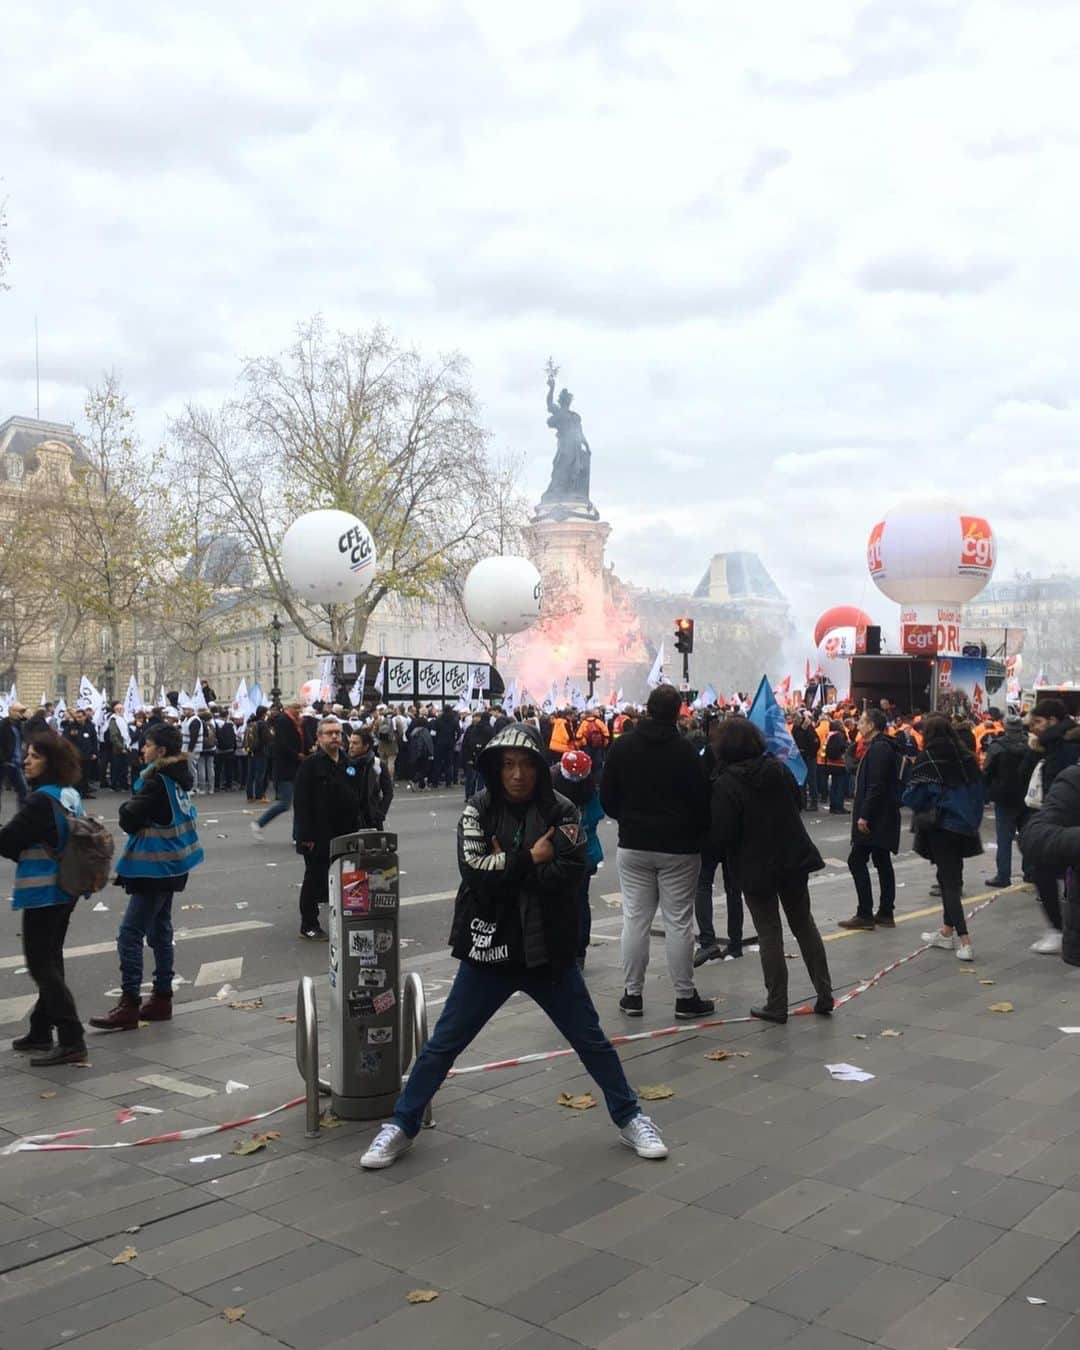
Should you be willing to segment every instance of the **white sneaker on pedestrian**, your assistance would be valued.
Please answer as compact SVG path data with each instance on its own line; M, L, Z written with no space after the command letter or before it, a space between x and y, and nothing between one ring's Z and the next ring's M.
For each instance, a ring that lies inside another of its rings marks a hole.
M643 1114L638 1114L620 1129L620 1139L627 1146L634 1149L638 1156L647 1159L662 1159L668 1157L668 1150L656 1125L651 1119Z
M263 828L256 822L250 822L250 828L251 832L255 839L262 841L264 840Z
M969 939L965 937L958 940L955 952L956 957L959 961L970 962L974 960L973 948Z
M1062 932L1055 929L1049 929L1045 935L1033 944L1030 949L1034 952L1041 954L1061 954L1063 943Z
M370 1170L385 1168L393 1164L398 1158L412 1147L414 1141L395 1123L391 1122L383 1124L360 1160L361 1167Z
M938 931L932 932L924 932L921 936L923 942L935 947L946 950L953 950L955 946L955 935L945 935Z

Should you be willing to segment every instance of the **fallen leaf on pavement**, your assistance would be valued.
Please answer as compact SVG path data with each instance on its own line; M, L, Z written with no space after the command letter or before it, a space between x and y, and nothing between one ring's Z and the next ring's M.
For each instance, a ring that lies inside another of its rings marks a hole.
M319 1125L320 1129L331 1129L340 1127L342 1121L328 1108L320 1114Z
M1014 1005L1008 1001L1003 1001L990 1005L989 1010L998 1013L1008 1013L1014 1011Z
M56 1097L57 1093L54 1091L48 1090L50 1091L44 1091L39 1094L39 1097L44 1100L52 1099Z
M279 1015L276 1020L291 1024L295 1024L297 1020L296 1015Z
M585 1110L596 1106L596 1101L590 1093L576 1095L563 1091L558 1097L557 1104L576 1110Z
M979 982L982 985L987 986L994 985L995 981L991 979L980 979Z
M419 1304L432 1302L439 1297L438 1291L417 1289L409 1292L407 1296L408 1303L413 1304Z
M228 1323L233 1323L238 1322L244 1319L246 1315L246 1308L242 1307L225 1307L222 1311L222 1317Z
M228 1006L232 1009L237 1010L253 1010L263 1007L263 1002L262 998L256 998L248 1000L231 1001Z
M112 1258L112 1264L127 1264L136 1258L138 1254L137 1249L132 1246L128 1246Z
M642 1099L648 1101L664 1100L675 1096L674 1089L666 1085L645 1086L637 1088L637 1095Z
M970 966L960 967L959 973L965 975L977 975L977 971Z
M249 1138L239 1140L231 1152L237 1156L248 1156L266 1147L269 1142L280 1138L280 1131L266 1131L254 1135Z
M904 1032L891 1028L886 1028L880 1034L882 1038L896 1038L902 1036Z
M725 1049L717 1049L706 1053L704 1057L708 1060L713 1061L721 1061L726 1060L731 1057L731 1052Z

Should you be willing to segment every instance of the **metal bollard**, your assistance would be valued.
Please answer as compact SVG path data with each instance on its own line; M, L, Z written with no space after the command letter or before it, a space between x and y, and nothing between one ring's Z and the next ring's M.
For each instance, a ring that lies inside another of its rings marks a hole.
M314 981L310 976L303 976L297 988L295 1054L297 1067L305 1083L306 1091L306 1137L313 1138L319 1136L320 1093L326 1094L330 1093L330 1084L319 1078L319 1058L317 1012Z
M400 1032L402 1053L401 1072L404 1077L412 1062L420 1055L428 1037L426 998L421 977L417 972L411 971L405 977L402 988L401 1028ZM422 1120L423 1128L435 1128L430 1100L425 1108Z

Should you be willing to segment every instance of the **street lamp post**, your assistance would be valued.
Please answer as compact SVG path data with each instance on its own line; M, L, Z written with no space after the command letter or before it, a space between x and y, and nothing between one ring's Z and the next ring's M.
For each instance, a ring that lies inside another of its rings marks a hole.
M106 702L110 703L115 700L114 677L115 679L115 665L111 656L104 662L104 679L106 698Z
M282 625L276 610L273 614L269 627L273 654L273 683L270 692L273 707L279 706L281 692L279 684L279 659Z

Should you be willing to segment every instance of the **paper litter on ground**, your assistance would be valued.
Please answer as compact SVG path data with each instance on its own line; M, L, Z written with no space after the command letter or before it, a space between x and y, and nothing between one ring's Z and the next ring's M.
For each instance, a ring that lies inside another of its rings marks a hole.
M875 1075L848 1063L826 1064L826 1069L835 1080L849 1082L865 1082L873 1079Z
M108 912L109 907L99 900L92 908L92 912Z
M237 1092L249 1090L249 1085L243 1083L235 1080L228 1080L225 1086L226 1093L230 1095Z

